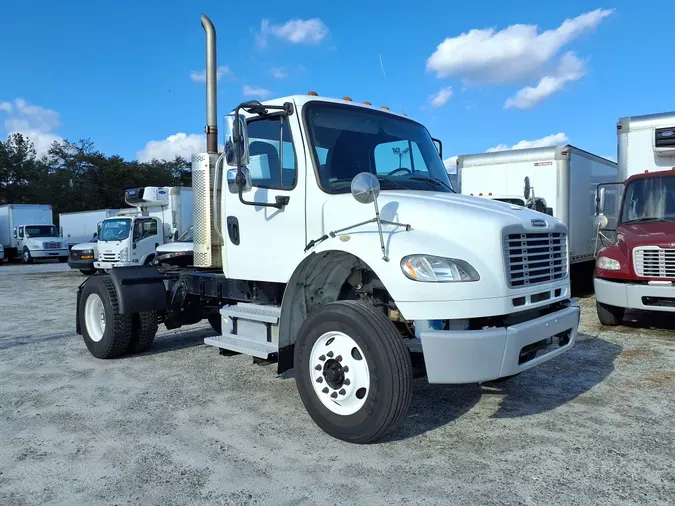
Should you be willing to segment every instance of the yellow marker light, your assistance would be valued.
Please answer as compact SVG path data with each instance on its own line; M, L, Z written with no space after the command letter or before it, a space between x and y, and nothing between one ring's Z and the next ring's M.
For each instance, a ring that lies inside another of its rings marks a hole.
M402 267L406 274L411 278L415 280L416 280L420 279L414 268L410 260L407 260L403 265Z
M309 91L307 94L311 96L318 96L318 93L314 91Z

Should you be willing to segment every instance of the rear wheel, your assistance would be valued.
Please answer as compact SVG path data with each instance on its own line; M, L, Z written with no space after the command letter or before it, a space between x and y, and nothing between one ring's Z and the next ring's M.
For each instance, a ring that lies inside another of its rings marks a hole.
M158 314L153 311L134 314L132 321L132 333L128 349L128 353L138 353L146 351L150 349L154 341L158 328Z
M596 301L596 307L598 318L602 325L612 326L616 326L622 323L625 312L625 308L607 305Z
M128 349L132 335L132 328L133 320L131 314L120 314L117 294L112 281L108 276L96 276L88 279L82 290L78 316L82 331L83 338L88 349L97 358L105 359L119 357Z
M409 352L396 328L386 316L372 307L353 301L340 301L323 305L310 314L301 327L295 346L296 381L300 396L310 416L319 427L333 437L353 443L368 443L381 437L401 421L409 408L412 396L412 366Z

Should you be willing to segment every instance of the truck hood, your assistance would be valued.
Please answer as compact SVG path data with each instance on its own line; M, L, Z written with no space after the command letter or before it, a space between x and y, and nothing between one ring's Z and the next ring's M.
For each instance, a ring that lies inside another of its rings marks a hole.
M545 232L563 224L559 219L519 206L483 198L441 192L409 191L382 191L377 199L382 219L411 225L414 230L431 230L443 235L476 227L487 233L499 233L505 226L522 225L526 230L534 232ZM351 225L358 221L374 217L374 204L360 204L350 194L336 195L326 201L323 211L324 232Z
M89 249L96 250L97 243L95 242L86 242L84 243L79 243L73 246L71 250L87 250Z
M156 248L156 254L159 255L169 253L189 253L193 252L194 247L192 242L172 242L161 245Z
M645 222L647 223L621 224L617 227L618 240L624 242L629 251L636 247L645 246L658 246L662 248L675 248L675 223L671 222Z

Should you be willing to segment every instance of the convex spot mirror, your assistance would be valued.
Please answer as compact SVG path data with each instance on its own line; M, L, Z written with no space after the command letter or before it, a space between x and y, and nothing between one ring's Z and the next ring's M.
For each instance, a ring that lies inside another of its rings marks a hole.
M231 167L248 166L249 162L248 137L247 126L245 118L241 115L229 114L225 116L225 141L224 145L225 159L226 164ZM237 158L237 142L239 149L239 158Z
M365 204L371 203L376 199L380 192L380 185L378 179L372 174L367 172L363 172L356 175L351 182L351 192L354 198L359 202Z
M608 224L608 220L607 216L603 215L597 215L594 219L594 225L597 230L601 230L606 228Z
M227 178L228 190L232 193L239 193L238 177L243 183L241 188L243 193L251 191L252 187L252 182L250 172L248 168L245 167L241 169L241 175L238 176L238 169L231 169L227 171Z

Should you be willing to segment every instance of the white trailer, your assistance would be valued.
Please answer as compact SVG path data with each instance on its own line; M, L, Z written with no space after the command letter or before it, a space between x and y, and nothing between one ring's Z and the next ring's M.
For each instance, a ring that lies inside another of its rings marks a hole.
M638 116L632 116L620 118L617 123L617 149L619 172L618 181L623 182L629 177L636 174L664 170L672 170L675 166L675 112L660 113Z
M5 255L10 261L19 258L25 263L32 263L34 259L56 258L61 262L66 262L68 258L68 250L67 243L63 241L56 227L53 223L52 205L30 204L9 204L0 206L0 243L4 247Z
M617 163L585 151L568 144L556 146L493 152L459 156L457 162L463 194L508 202L554 216L564 222L569 228L569 251L570 263L593 262L595 255L595 191L599 183L616 180L618 173ZM526 187L529 180L529 193Z
M104 219L96 245L98 258L94 263L94 269L108 270L117 267L147 265L154 259L157 246L175 241L192 223L192 189L188 187L149 187L128 189L125 193L125 201L132 208L121 210L116 216Z
M97 226L105 219L117 215L121 209L98 209L94 210L65 213L59 213L59 224L61 235L68 243L69 247L79 243L91 241L98 232Z

